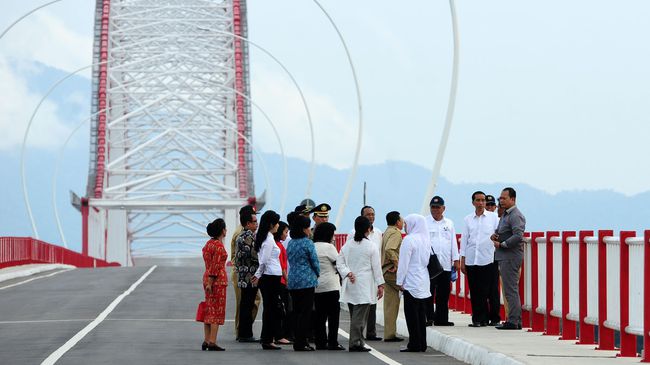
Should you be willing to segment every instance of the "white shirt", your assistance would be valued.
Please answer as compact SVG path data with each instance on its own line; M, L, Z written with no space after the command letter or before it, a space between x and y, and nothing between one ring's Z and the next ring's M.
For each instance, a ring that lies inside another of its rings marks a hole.
M453 222L449 218L444 218L439 221L434 220L432 216L428 215L426 218L427 225L432 248L437 255L442 267L445 271L451 271L452 262L459 260L458 246L456 239L456 234Z
M407 234L400 247L396 284L400 285L414 297L420 299L424 299L431 296L429 275L427 267L431 253L429 242L421 242L408 238Z
M497 229L499 219L496 213L485 210L483 214L479 216L474 213L467 215L464 219L465 224L461 238L460 255L465 257L465 265L473 265L484 266L494 262L494 253L495 249L490 237Z
M365 238L360 242L356 242L351 237L342 248L337 258L337 269L343 279L341 291L340 302L352 304L377 304L377 290L378 286L384 284L383 274L382 274L379 251L374 243ZM353 284L347 276L351 271L354 275L356 280Z
M338 274L336 270L336 262L338 254L336 248L333 244L325 242L315 242L314 244L316 249L320 267L320 275L318 278L318 285L315 290L316 293L320 293L340 290L341 286Z
M274 239L273 234L268 233L267 237L262 244L258 253L259 267L255 274L258 279L263 275L267 275L282 276L282 270L279 257L281 252Z
M373 230L369 233L367 238L372 242L375 243L379 251L381 252L383 233L379 228L373 226ZM354 237L355 231L353 228L348 235L348 239Z

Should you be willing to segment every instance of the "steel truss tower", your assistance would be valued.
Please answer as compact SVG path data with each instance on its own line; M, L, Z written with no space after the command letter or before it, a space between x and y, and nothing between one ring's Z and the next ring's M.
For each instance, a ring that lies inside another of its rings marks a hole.
M247 36L245 0L97 0L93 78L92 114L98 113L91 126L91 152L87 197L82 202L83 231L83 250L90 255L129 265L133 255L165 254L170 255L197 254L206 240L205 225L217 217L225 218L229 229L234 230L237 210L254 194L252 162L251 132L250 105L232 89L249 96L248 45L231 35Z

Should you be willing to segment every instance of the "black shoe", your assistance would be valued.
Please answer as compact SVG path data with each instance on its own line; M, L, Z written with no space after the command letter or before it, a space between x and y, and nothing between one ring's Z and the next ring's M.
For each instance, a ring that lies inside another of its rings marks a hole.
M381 341L382 339L382 338L375 335L375 336L366 337L365 340L368 341Z
M271 343L262 343L261 345L264 350L279 350L282 348L279 346L277 346Z
M384 342L400 342L404 341L404 338L396 337L394 338L390 338L384 339Z
M349 348L349 352L368 352L372 350L363 346L354 346Z
M506 321L499 325L495 326L496 329L501 330L519 330L521 329L521 325L519 325L509 322Z
M239 341L241 343L259 343L259 339L254 337L249 337L245 338L239 338L238 342Z
M430 321L426 321L426 326L433 326L434 322L432 320Z
M478 323L473 322L473 323L468 324L468 327L472 327L475 328L485 326L484 324Z
M328 350L337 351L346 350L344 349L346 348L339 344L332 346L328 346L327 348Z
M209 351L225 351L225 348L223 348L215 344L208 344L207 349Z
M204 351L206 351L208 348L208 343L204 341L201 346L201 350Z
M423 350L417 349L413 349L406 347L405 348L401 348L400 351L401 352L420 352Z
M437 326L454 326L454 322L445 322L435 323L434 321L434 325Z
M489 326L496 326L500 324L500 321L496 320L497 321L493 320L488 323L486 324Z
M303 352L307 352L314 351L316 350L312 347L308 345L303 345L305 346L294 346L294 351Z

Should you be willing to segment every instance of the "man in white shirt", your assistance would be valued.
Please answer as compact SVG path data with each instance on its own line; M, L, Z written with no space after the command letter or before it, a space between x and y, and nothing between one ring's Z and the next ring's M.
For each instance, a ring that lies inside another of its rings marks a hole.
M475 209L474 213L467 215L464 219L464 226L461 238L460 253L460 269L467 276L471 295L472 319L471 327L480 327L487 326L492 319L499 316L499 305L488 306L488 299L495 271L494 256L494 245L490 237L496 231L498 224L498 218L496 214L486 210L486 195L481 191L477 191L472 194L472 203ZM496 325L500 322L496 319L492 325Z
M444 199L439 196L434 196L430 202L430 209L431 215L426 218L427 225L431 242L432 248L436 254L444 271L434 279L430 281L430 290L432 295L431 299L427 301L426 326L434 325L439 326L452 326L455 324L449 321L448 312L448 302L451 289L451 271L459 269L459 255L454 224L449 218L444 218L445 204ZM435 310L434 312L433 300L435 296Z
M382 231L378 228L374 227L375 215L375 210L370 206L364 206L361 210L361 215L369 219L371 225L370 232L367 237L370 241L374 243L377 248L378 252L381 252L382 240ZM383 339L377 336L376 331L376 304L370 305L366 329L366 340L371 341L379 341Z

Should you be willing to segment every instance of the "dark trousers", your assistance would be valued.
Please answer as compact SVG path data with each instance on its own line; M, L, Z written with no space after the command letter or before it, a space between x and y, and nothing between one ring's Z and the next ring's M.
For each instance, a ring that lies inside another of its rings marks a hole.
M377 305L373 304L369 306L369 310L367 322L366 327L366 338L372 338L377 337L376 330L376 311Z
M500 322L501 319L500 314L500 302L499 279L499 275L498 264L494 262L486 266L490 267L488 274L490 277L488 285L488 317L490 321L496 322Z
M470 292L470 296L472 311L472 322L476 324L485 323L486 325L489 321L488 308L488 296L490 287L490 283L492 279L490 275L491 269L490 265L481 266L477 265L465 265Z
M433 296L427 299L426 308L426 320L435 322L433 324L444 324L449 322L448 311L448 304L451 287L451 271L444 271L434 279L430 281L430 290L432 295ZM435 312L434 309L434 297L435 299Z
M332 347L338 345L338 335L340 308L339 301L340 294L338 290L320 293L316 293L314 298L315 304L315 308L316 320L314 329L315 339L315 344L320 347L328 346ZM326 334L326 321L328 330Z
M293 309L296 321L294 331L295 336L294 343L294 348L300 348L308 346L307 337L311 322L311 316L314 299L314 287L302 289L290 290L290 294L293 302Z
M426 351L427 347L426 338L426 311L427 303L431 302L431 298L419 299L412 296L408 291L403 291L404 301L404 313L408 331L409 333L409 341L407 345L407 349L414 351Z
M281 276L266 275L262 275L260 282L260 289L262 294L263 304L262 332L260 338L262 343L268 344L273 342L273 339L280 335L281 315L279 311L279 306L281 287Z
M286 313L285 317L281 320L281 333L275 340L279 340L283 338L293 340L294 336L293 334L295 321L293 311L293 306L289 292L286 286L282 285L281 287L280 296L282 302L283 302Z
M365 343L363 338L363 334L364 328L367 322L368 313L370 304L357 304L355 305L348 303L348 307L350 315L349 346L351 349L354 348L364 347Z
M258 287L249 287L245 288L240 288L240 314L239 329L238 338L248 338L253 337L252 327L253 323L253 317L252 313L258 291Z
M521 258L516 259L500 260L498 262L503 288L505 300L508 309L507 320L509 322L518 325L522 323L521 314L521 303L519 293L519 288L520 270L522 262Z

